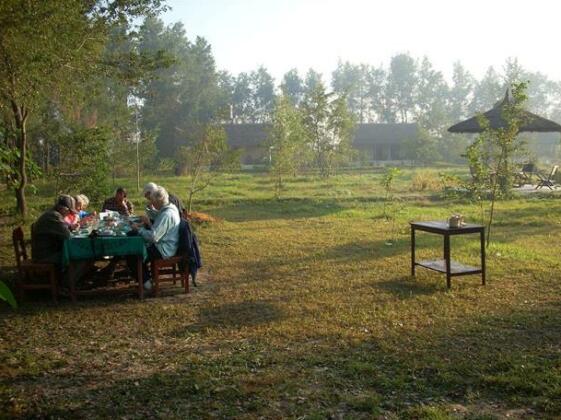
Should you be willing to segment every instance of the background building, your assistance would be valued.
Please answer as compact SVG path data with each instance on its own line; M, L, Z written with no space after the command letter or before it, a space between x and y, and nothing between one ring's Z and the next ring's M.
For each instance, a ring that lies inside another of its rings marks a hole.
M357 152L357 160L363 163L369 163L399 161L410 159L407 154L407 145L416 140L419 134L418 124L375 124L371 124L357 124L353 141L353 147ZM270 124L229 124L224 126L230 147L241 151L241 163L245 165L268 164L269 151L266 145L266 141Z

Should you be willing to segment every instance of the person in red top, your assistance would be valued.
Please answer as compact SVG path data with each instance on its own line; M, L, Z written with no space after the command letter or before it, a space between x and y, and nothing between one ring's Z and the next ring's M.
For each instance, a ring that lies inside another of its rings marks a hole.
M68 200L71 202L71 206L68 211L64 217L64 221L68 226L69 230L74 230L79 227L79 222L80 218L76 209L76 201L74 197L68 196Z

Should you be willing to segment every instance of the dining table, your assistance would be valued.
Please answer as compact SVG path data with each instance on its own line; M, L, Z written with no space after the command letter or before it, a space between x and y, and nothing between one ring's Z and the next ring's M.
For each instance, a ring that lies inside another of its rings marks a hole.
M143 274L142 265L148 256L144 240L141 236L131 234L131 223L141 221L135 216L127 217L116 215L107 216L102 213L100 217L91 218L83 222L80 227L71 233L71 237L63 242L62 266L68 268L69 288L70 297L73 302L77 302L77 294L74 271L76 263L82 261L93 261L106 260L113 257L136 257L138 289L138 294L140 299L144 298Z

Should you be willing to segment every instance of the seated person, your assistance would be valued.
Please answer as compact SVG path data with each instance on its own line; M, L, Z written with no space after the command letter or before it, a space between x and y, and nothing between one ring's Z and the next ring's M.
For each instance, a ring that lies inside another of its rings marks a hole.
M102 211L116 211L120 214L124 216L130 216L133 212L133 206L131 202L127 198L127 193L125 189L120 187L116 190L114 198L113 196L105 200L102 207Z
M143 193L144 197L148 200L148 204L145 210L148 218L151 221L155 220L157 214L157 210L150 204L151 195L158 187L158 185L152 182L145 184L143 189ZM178 197L173 194L168 193L169 201L171 204L175 205L178 210L180 217L183 217L184 210L185 210L181 201Z
M57 199L54 207L43 213L33 225L31 238L32 246L32 260L38 262L55 264L61 275L63 270L62 263L62 253L64 241L70 238L70 232L69 227L64 218L71 213L74 205L72 197L68 195L61 195ZM75 276L74 280L76 284L91 265L89 261L76 262L76 268L73 272Z
M158 212L151 203L151 195L158 189L158 185L152 182L148 182L143 188L143 194L147 201L147 204L145 209L146 215L150 221L154 221L156 217ZM146 218L143 218L143 221L146 222Z
M80 194L74 197L75 201L75 208L78 213L80 220L96 215L96 212L90 212L86 211L87 207L88 207L90 202L88 197L84 194Z
M149 260L162 259L169 258L176 255L179 241L179 231L180 217L177 208L169 202L169 196L167 191L159 185L151 195L151 204L157 212L154 222L146 221L144 226L133 224L132 229L136 231L146 242ZM146 262L143 267L144 285L147 290L150 290L152 286L148 269ZM133 272L135 265L133 261L129 261L129 266Z
M62 252L64 240L69 239L70 235L69 227L64 218L70 214L73 206L72 198L67 195L62 195L58 197L54 207L44 212L32 226L32 260L39 262L47 262L56 264L60 267L62 260Z
M69 212L64 216L64 220L70 230L74 230L78 228L79 226L79 219L80 219L77 211L75 207L76 207L76 203L75 199L71 196L69 196L72 203L72 205Z

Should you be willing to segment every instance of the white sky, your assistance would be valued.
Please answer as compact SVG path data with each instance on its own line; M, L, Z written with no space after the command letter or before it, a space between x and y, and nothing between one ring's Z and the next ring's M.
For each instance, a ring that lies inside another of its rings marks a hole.
M517 57L521 65L528 70L542 72L554 80L561 80L561 0L471 0L462 2L455 0L211 0L167 0L172 9L162 17L167 24L182 21L191 40L198 34L210 42L219 69L225 69L234 74L254 70L261 65L265 66L278 82L285 72L295 67L303 74L311 67L322 73L327 81L338 60L386 66L393 55L406 52L417 58L427 55L435 67L450 78L453 62L459 61L479 79L491 64L500 72L507 57Z

